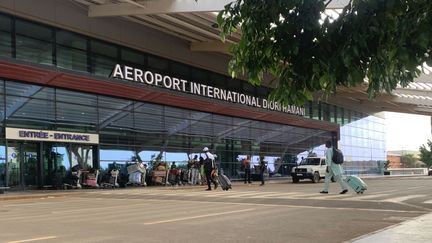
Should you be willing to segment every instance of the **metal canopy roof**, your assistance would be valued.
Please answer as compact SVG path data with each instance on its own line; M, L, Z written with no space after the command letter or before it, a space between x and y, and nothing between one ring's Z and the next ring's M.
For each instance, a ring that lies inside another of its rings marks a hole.
M222 10L224 6L233 0L141 0L70 0L88 6L88 16L92 18L105 17L121 17L126 19L180 38L189 42L191 51L208 51L228 54L229 45L239 40L241 34L235 34L227 38L225 43L220 42L219 33L216 23L217 12ZM369 99L366 92L367 84L354 88L339 87L336 95L328 98L327 102L340 105L364 112L369 114L382 111L389 111L428 115L432 115L432 82L431 67L423 66L424 74L407 87L398 87L392 95L384 94L374 99ZM329 6L330 15L337 14L338 10L347 4L350 0L333 0Z

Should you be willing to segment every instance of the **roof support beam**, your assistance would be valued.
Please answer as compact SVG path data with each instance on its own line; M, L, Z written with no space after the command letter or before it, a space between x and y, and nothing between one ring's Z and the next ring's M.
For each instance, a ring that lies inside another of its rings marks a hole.
M89 17L123 16L134 15L164 14L168 13L197 12L216 12L221 11L224 7L226 5L234 0L220 0L216 1L212 0L201 0L197 1L193 0L158 0L156 1L133 1L139 4L146 7L145 8L137 7L137 5L129 3L108 4L98 5L93 5L89 6L89 11L88 13Z

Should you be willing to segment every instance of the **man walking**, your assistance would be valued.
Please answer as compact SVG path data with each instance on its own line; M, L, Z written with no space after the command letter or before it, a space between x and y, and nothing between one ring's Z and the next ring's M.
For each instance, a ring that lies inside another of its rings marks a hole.
M260 157L259 165L260 173L261 182L260 186L263 186L265 183L264 177L264 173L266 169L266 165L263 157Z
M206 147L205 146L203 150L205 153L206 158L204 160L204 167L207 183L208 187L208 191L212 190L211 187L211 183L212 181L214 185L214 189L217 189L218 185L217 181L213 178L212 173L216 168L215 166L214 159L215 159L213 154L210 153L208 148Z
M334 163L332 160L333 155L333 151L332 142L327 140L325 145L327 149L325 153L326 158L325 160L327 165L325 179L324 188L320 193L324 194L328 194L329 184L331 178L333 177L339 184L342 190L339 194L344 194L348 192L347 186L343 183L342 178L342 167L338 164Z
M244 184L248 183L251 184L251 174L250 163L251 165L250 155L247 155L246 159L243 160L243 164L245 173Z

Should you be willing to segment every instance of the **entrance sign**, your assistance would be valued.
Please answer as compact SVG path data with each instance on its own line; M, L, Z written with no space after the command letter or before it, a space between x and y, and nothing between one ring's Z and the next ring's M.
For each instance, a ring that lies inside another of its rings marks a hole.
M119 64L116 64L110 76L114 78L131 81L178 91L226 101L265 109L303 116L305 115L305 108L292 105L285 106L279 103L265 99L259 98L241 93L227 90L212 86L194 82L153 72L127 66L123 66Z
M69 132L46 130L39 130L20 128L12 128L6 127L6 139L20 140L37 141L62 142L70 143L99 144L99 134L79 133Z

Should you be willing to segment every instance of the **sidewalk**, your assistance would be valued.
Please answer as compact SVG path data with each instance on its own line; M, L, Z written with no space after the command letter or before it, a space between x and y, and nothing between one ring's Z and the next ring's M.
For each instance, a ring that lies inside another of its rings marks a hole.
M403 243L407 242L418 243L428 243L432 242L432 213L431 213L418 217L412 220L406 221L396 225L359 237L348 242L359 243L368 243L372 242L387 243L396 243L394 242Z

